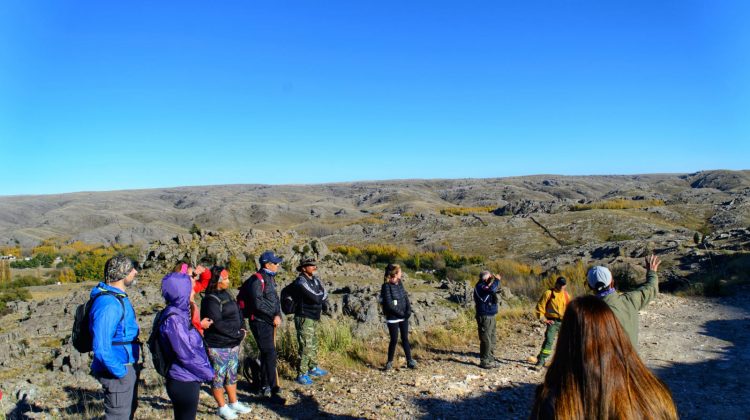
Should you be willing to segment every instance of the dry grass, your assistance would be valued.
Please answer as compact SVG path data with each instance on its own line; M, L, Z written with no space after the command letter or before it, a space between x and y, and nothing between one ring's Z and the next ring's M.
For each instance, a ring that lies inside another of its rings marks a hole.
M603 209L607 210L620 209L634 209L641 208L665 206L667 204L662 200L657 199L641 200L615 199L585 204L578 204L571 206L570 211L582 211L596 209Z
M443 215L454 216L464 216L479 213L491 213L498 207L492 206L486 206L482 207L455 207L443 208L439 210L439 213Z

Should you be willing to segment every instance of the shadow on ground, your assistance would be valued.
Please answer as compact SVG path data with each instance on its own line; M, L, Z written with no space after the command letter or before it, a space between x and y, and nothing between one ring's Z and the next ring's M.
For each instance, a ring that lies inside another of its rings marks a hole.
M703 334L730 343L722 349L706 349L706 362L698 363L676 363L656 369L653 372L668 385L672 392L681 419L729 419L746 418L750 412L750 387L747 379L748 367L750 363L750 315L745 309L744 316L737 319L710 321L703 325Z
M314 397L306 395L297 391L293 392L288 400L296 400L295 402L282 406L270 403L267 399L258 396L251 391L248 385L244 380L238 383L238 395L241 400L257 406L262 406L280 417L298 419L314 419L323 418L341 420L351 420L358 419L358 417L345 416L333 414L321 410L319 403Z
M413 403L419 407L422 414L421 419L468 419L527 419L529 414L533 400L536 384L517 384L513 386L507 386L499 387L495 390L472 394L471 396L457 400L452 400L433 398L416 398Z

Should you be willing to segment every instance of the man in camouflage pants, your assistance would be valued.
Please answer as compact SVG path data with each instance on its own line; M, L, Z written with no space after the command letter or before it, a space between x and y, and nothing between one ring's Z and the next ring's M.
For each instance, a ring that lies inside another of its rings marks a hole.
M316 332L323 306L327 304L327 294L319 278L315 274L317 268L315 259L310 258L303 258L296 270L300 273L295 281L296 291L295 325L299 347L300 361L297 382L304 385L312 385L312 377L325 376L328 372L320 368L317 363L317 356L318 346Z

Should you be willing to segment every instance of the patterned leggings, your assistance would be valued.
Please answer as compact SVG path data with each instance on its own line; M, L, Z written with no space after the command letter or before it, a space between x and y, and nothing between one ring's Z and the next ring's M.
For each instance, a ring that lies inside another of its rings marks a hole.
M211 361L214 372L214 377L212 383L214 389L222 388L226 386L237 384L237 374L239 363L239 353L240 345L232 348L208 348L208 354Z

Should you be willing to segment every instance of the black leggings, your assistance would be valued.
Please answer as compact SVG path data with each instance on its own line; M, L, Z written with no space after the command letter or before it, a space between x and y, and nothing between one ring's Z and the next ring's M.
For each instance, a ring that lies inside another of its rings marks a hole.
M178 381L167 377L166 385L167 393L172 403L174 416L174 420L193 420L196 418L199 401L200 382L186 382Z
M397 323L387 323L390 339L388 351L388 362L394 361L393 360L398 339L398 334L400 330L402 344L407 361L411 359L411 351L408 336L408 319Z

